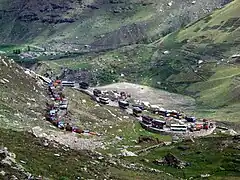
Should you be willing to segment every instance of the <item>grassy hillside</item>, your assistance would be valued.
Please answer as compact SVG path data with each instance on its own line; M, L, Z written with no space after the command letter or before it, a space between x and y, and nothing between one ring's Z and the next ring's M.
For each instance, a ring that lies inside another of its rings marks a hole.
M240 175L239 168L239 155L235 146L235 145L239 143L239 139L231 137L210 137L201 139L194 143L190 141L186 141L180 144L174 144L173 146L169 146L153 150L149 153L144 153L137 158L134 158L135 161L139 161L141 159L145 159L145 165L159 169L173 174L185 179L204 179L202 176L207 174L210 176L205 178L212 180L222 179L226 179L233 180L238 179ZM173 167L165 165L157 165L153 163L156 159L160 160L169 153L171 153L182 161L190 163L188 164L190 165L183 169L177 169Z
M38 79L24 72L23 68L18 65L13 61L1 55L0 60L0 86L1 84L0 93L0 112L1 126L6 127L12 127L20 129L24 127L25 128L30 127L39 123L38 119L39 120L43 118L43 114L45 106L46 98L46 93Z
M147 168L140 164L138 168L145 168L144 172L135 172L135 169L131 168L129 161L122 161L115 157L121 152L120 149L136 150L153 145L149 144L138 145L137 141L140 135L151 137L163 141L171 141L171 137L154 134L142 129L139 123L136 122L134 118L118 108L99 105L88 96L75 90L70 89L66 89L64 93L69 100L69 116L72 120L72 123L84 129L89 129L103 135L101 136L87 136L70 133L58 130L45 120L44 115L44 111L47 99L46 89L39 83L38 79L29 75L18 65L14 61L2 56L0 62L0 81L1 85L0 94L0 130L0 141L1 147L6 146L12 152L16 154L16 161L24 166L27 171L37 176L40 175L52 179L75 179L78 177L85 179L89 178L100 179L146 179L146 177L151 177L155 180L160 174L153 173L151 169ZM9 179L10 175L14 175L20 179L24 179L25 176L17 170L6 165L7 166L1 166L1 170L5 172L5 175L0 175L0 179ZM41 138L36 138L30 133L32 128L39 126L41 133L51 136L52 140ZM89 147L94 147L95 141L102 144L98 147L97 151L92 152ZM71 144L76 144L81 150L77 151L69 148ZM160 172L162 179L173 179L172 177ZM59 140L64 142L63 145L58 144ZM107 172L102 175L102 171ZM47 145L43 144L47 141ZM101 154L97 153L98 150Z
M58 145L50 141L48 147L44 147L42 143L45 140L33 137L30 133L24 132L19 132L1 129L0 134L0 143L7 147L12 152L16 154L16 161L21 163L26 169L36 177L40 176L46 178L57 180L70 180L79 178L82 179L98 179L100 180L105 178L108 179L123 179L127 180L134 179L139 179L144 180L148 178L157 179L166 179L170 180L174 178L163 173L154 173L147 169L144 171L135 171L134 169L128 168L130 163L127 161L121 161L110 157L105 154L101 154L96 152L87 151L78 151L72 150L64 146ZM9 177L14 174L18 179L23 179L20 174L11 169L7 166L2 166L1 170L9 174L5 177ZM104 171L106 173L101 173ZM2 178L1 174L0 178Z

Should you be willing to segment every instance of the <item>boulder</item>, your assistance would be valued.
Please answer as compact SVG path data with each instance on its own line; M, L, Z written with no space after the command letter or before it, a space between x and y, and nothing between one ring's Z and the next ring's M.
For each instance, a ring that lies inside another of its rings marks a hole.
M169 153L160 160L156 160L152 163L154 163L158 165L166 165L181 169L186 168L184 167L188 164L184 162L183 162L180 160L175 156L171 153Z
M32 129L32 134L36 137L46 137L47 136L43 131L43 129L38 126L34 127Z
M132 152L125 149L121 150L121 155L123 156L127 156L131 157L138 156L136 154Z
M6 172L2 170L1 172L0 170L0 177L3 176L7 175L6 174Z

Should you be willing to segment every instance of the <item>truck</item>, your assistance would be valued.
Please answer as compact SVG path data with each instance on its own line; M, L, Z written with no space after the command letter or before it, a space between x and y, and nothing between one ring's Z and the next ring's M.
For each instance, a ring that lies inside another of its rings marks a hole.
M127 109L129 105L130 104L126 101L121 100L119 101L118 102L120 108Z
M79 85L80 88L84 89L88 89L89 85L88 83L84 82L80 82Z
M99 97L99 99L100 103L105 104L109 104L109 98L105 97Z
M140 116L142 112L142 109L141 108L136 106L137 107L133 107L132 111L133 109L133 115L137 117L141 117Z
M98 97L102 94L101 90L98 89L94 89L93 92L94 96Z
M143 123L148 125L152 124L153 118L149 116L145 115L142 115L142 121Z

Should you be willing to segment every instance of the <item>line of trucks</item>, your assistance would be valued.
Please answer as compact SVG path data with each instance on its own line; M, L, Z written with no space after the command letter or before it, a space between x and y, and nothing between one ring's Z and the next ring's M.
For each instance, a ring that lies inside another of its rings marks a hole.
M194 117L190 117L183 114L175 110L166 110L155 105L150 105L150 107L147 107L143 105L137 104L131 104L131 106L127 100L126 102L126 100L129 95L128 95L124 92L120 92L119 97L115 99L110 99L113 101L117 100L119 108L126 109L132 108L132 114L138 118L142 119L141 120L140 122L142 126L159 130L163 130L167 128L171 131L176 132L184 132L191 131L189 132L199 131L203 129L208 130L208 129L213 127L212 123L205 119L199 121ZM106 96L102 91L98 89L94 89L93 91L93 95L98 98L100 103L105 104L109 104L110 100L109 96ZM89 86L88 83L83 82L79 82L79 87L83 89L88 89ZM157 116L160 118L154 118L150 116L142 114L145 110L150 111L155 116L153 117ZM66 82L62 81L63 86L69 86L73 87L75 86L75 82Z

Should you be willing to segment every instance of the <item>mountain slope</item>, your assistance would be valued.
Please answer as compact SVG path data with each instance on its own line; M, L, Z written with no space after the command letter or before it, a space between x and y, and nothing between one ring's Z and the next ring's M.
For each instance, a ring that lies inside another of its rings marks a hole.
M13 61L1 55L0 60L0 82L1 86L0 91L0 111L1 125L7 128L12 126L12 127L20 129L24 126L26 128L40 122L39 119L42 119L46 101L46 94L38 78L33 74L29 74L29 70L25 72L23 68L18 65Z
M240 8L240 0L235 0L222 9L217 10L205 17L193 23L150 44L142 44L127 46L111 51L97 55L87 55L75 57L73 62L71 58L67 58L56 61L43 62L43 64L60 72L58 68L63 67L74 69L87 70L92 72L94 76L93 83L97 81L101 84L119 81L129 81L131 82L145 84L175 92L191 95L197 99L200 116L206 115L210 117L225 120L232 120L237 121L239 116L238 109L240 107L239 90L239 76L240 68L238 56L240 47L239 38L240 29L238 23Z
M20 179L28 179L18 164L20 164L25 168L26 172L52 179L75 179L79 177L90 179L124 179L133 179L151 177L155 180L160 174L162 179L175 179L163 172L155 173L148 167L145 169L144 165L138 164L138 168L144 169L144 171L136 173L136 167L130 167L130 162L116 158L121 151L122 147L130 146L137 150L139 146L135 147L137 139L142 135L163 140L170 141L171 137L154 134L142 129L140 125L134 118L118 108L100 105L94 101L89 96L71 88L64 89L64 94L69 99L68 116L74 125L84 129L88 129L92 131L101 133L101 136L86 136L60 130L44 119L46 104L49 100L47 93L47 88L41 82L35 73L26 70L19 66L13 60L1 55L0 62L0 143L1 144L0 151L1 158L0 159L1 168L0 179L11 179L12 175ZM6 146L12 153L10 158L6 157L5 152ZM95 151L97 146L101 153ZM117 137L122 137L122 140L117 140ZM101 174L103 170L107 174Z
M231 0L214 0L184 1L178 0L172 1L146 0L148 1L136 0L76 0L72 1L54 0L47 1L45 0L40 2L36 0L30 1L26 1L16 0L12 1L6 0L0 0L0 21L2 25L0 29L0 42L5 44L26 43L34 43L54 50L57 49L65 51L68 50L79 49L76 51L84 51L84 45L89 44L92 51L115 48L120 46L143 41L150 41L175 30L185 25L190 22L194 21L215 9L221 7Z

